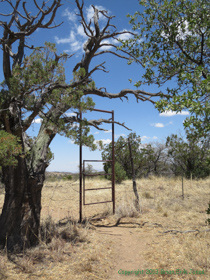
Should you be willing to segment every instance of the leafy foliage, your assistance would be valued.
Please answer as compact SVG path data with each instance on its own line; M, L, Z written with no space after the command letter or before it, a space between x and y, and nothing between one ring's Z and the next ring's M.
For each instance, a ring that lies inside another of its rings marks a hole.
M16 156L20 155L22 151L22 149L20 143L18 142L18 138L4 131L0 131L0 167L3 166L14 166L18 163L17 162Z
M189 178L192 175L197 178L204 178L210 175L210 141L206 138L199 138L190 130L186 130L186 138L175 134L168 136L165 144L156 142L144 145L141 144L141 138L134 133L129 134L131 141L135 173L137 178L144 176L146 177L151 174L158 176L169 175L173 175L178 176L183 175ZM116 170L116 177L119 170L121 176L125 171L125 178L132 179L132 171L127 138L119 137L115 144L115 161L119 166ZM102 151L102 156L103 160L112 160L112 144L103 146ZM109 173L111 169L111 162L104 162L104 172Z
M157 175L164 174L167 169L167 163L165 151L165 145L160 143L143 145L141 143L141 138L134 133L130 133L128 136L130 140L131 144L135 173L136 177L148 176L150 173L154 173ZM131 164L130 155L127 138L120 136L115 143L115 162L118 163L125 172L127 178L132 179L132 169ZM103 160L112 160L112 147L111 143L102 148L102 156ZM104 169L107 174L111 166L111 162L105 162L104 165Z
M119 184L123 182L122 181L126 180L127 178L126 173L122 166L121 167L120 163L116 162L115 165L115 182ZM108 171L109 174L113 173L112 172L112 168L109 168ZM113 178L111 177L113 176L109 175L106 177L110 180Z
M179 1L173 0L139 0L140 10L133 15L129 15L131 24L133 29L136 33L135 39L129 39L123 43L123 48L129 50L131 54L137 58L145 69L145 73L141 80L137 81L134 85L139 86L143 84L156 84L159 86L167 85L168 98L163 98L155 105L160 111L171 110L178 112L187 107L191 113L191 117L185 121L185 127L192 125L196 128L198 134L204 136L209 133L210 129L210 65L210 22L209 18L210 10L210 2L207 0L183 0Z
M130 155L128 146L127 141L127 139L121 136L120 136L116 142L115 143L115 162L119 164L120 165L116 167L119 169L123 169L126 173L126 177L130 179L131 177L132 179L132 172L130 164ZM130 133L129 135L132 147L134 161L136 172L137 172L141 165L141 158L139 150L139 146L141 142L141 141L140 137L137 137L136 133ZM108 144L110 145L105 145L103 148L102 155L102 159L105 160L112 160L112 143ZM110 173L108 172L111 167L111 162L105 162L104 165L104 169L106 173Z
M185 174L185 176L189 178L192 173L194 177L199 178L203 178L210 175L210 147L209 140L196 138L187 130L187 139L185 140L180 136L173 134L167 138L166 144L168 148L168 155L170 159L172 164L172 168L175 175L180 175Z

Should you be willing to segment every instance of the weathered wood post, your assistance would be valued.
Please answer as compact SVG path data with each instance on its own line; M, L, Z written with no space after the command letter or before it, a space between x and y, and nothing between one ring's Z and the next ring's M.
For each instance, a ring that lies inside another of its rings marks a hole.
M136 198L135 202L135 206L138 212L139 210L140 212L140 208L139 197L136 185L136 181L135 172L133 158L132 150L130 140L128 136L128 143L130 156L132 171L133 186L133 190Z

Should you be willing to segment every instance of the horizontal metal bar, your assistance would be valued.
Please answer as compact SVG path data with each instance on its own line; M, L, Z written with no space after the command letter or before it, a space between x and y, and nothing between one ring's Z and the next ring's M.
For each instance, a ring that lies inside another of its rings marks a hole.
M112 201L108 201L98 202L93 203L83 204L84 205L90 205L95 204L108 203L113 201L111 200Z
M93 190L97 190L108 189L112 189L112 187L106 187L102 188L95 188L91 189L93 188L89 189L84 189L84 191Z
M88 177L92 176L96 176L107 175L112 175L112 172L111 174L109 173L105 173L91 174L87 174L83 173L83 176L90 176Z
M112 162L112 160L83 160L83 164L85 162Z
M95 111L107 113L114 113L111 111L104 110L96 109L91 109L91 111Z

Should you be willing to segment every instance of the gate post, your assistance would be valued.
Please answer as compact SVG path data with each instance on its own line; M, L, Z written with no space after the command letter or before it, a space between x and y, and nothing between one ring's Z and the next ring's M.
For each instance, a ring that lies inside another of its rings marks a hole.
M80 107L80 131L79 129L80 133L80 156L79 160L80 164L80 184L79 195L80 193L79 202L79 210L80 208L79 213L80 213L79 220L80 224L82 221L82 126L81 122L82 118L82 112Z
M112 193L113 209L113 214L115 214L115 161L114 144L114 110L112 110Z

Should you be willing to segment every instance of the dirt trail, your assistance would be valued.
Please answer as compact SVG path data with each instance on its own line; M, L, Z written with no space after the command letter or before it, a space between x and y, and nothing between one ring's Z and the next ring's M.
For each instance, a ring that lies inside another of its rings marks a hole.
M105 235L110 235L110 246L113 252L112 259L111 271L109 272L110 276L109 280L121 279L124 277L129 275L129 279L136 279L135 272L140 274L142 270L146 270L146 262L143 257L143 253L147 246L149 239L147 235L142 230L142 228L115 226L117 227L98 227L97 230L98 234Z

